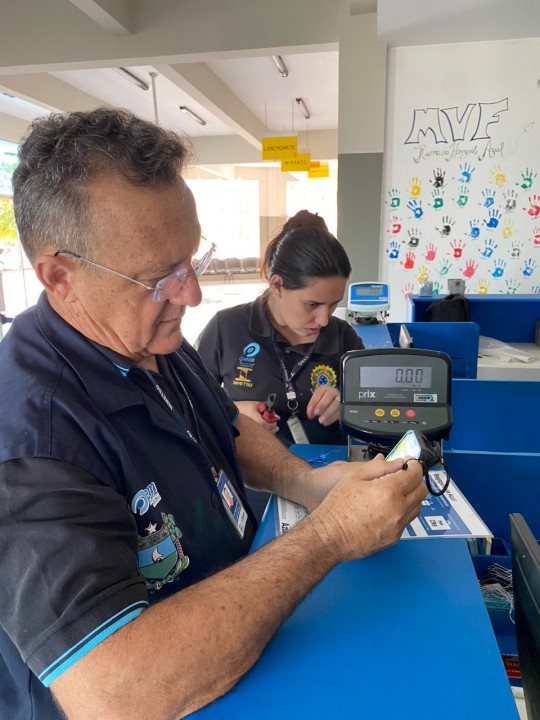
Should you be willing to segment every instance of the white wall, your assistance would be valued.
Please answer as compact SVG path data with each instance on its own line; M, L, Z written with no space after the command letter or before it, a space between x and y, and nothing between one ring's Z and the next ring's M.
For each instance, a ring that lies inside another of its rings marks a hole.
M392 320L405 319L405 295L418 291L421 281L431 280L440 294L446 294L448 278L464 278L467 293L540 293L540 89L537 85L540 39L534 39L390 49L388 63L387 122L384 165L380 263L380 277L392 286Z

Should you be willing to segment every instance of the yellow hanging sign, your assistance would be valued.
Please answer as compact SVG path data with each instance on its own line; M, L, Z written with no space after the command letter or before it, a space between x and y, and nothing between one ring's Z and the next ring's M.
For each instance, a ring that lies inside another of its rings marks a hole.
M329 165L322 163L318 163L318 166L313 167L314 163L312 163L308 174L308 178L324 178L329 177Z
M311 157L310 153L299 153L293 158L283 159L281 162L281 172L302 171L309 171L310 167L310 163Z
M290 136L286 137L268 137L262 138L262 160L280 160L286 158L292 158L296 156L297 150L297 136Z

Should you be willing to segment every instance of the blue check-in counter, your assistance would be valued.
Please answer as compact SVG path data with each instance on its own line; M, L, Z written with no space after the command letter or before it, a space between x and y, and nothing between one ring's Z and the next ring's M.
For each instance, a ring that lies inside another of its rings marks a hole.
M269 643L258 662L231 692L193 715L202 720L246 719L273 720L280 717L339 719L376 718L380 720L479 720L518 720L518 714L465 539L455 539L406 540L367 559L345 563L335 568L295 610ZM253 551L274 538L277 532L276 503L272 498L254 543ZM309 460L319 460L322 450L316 446L295 446L295 452ZM340 451L345 458L345 447L330 457L338 460Z

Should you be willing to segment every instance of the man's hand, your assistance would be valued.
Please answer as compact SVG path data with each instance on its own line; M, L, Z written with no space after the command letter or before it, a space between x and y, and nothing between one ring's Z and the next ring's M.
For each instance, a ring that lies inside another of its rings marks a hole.
M352 462L342 461L330 462L327 466L316 468L308 468L301 482L304 493L303 500L294 500L307 508L310 512L320 505L331 490L347 476L353 477L359 482L372 480L395 472L403 466L403 459L397 459L387 462L382 454L378 454L375 459L368 462ZM331 460L331 450L327 459Z
M310 515L310 519L326 546L332 546L339 562L365 557L398 542L406 525L419 514L422 502L428 492L422 480L423 474L420 462L409 462L407 470L402 470L403 460L388 462L378 458L371 463L366 463L373 471L383 463L394 472L387 472L382 468L383 473L369 482L359 482L361 469L354 467L343 475L342 480L337 483L317 509Z
M315 390L307 406L306 413L308 419L319 418L319 422L324 426L328 426L336 422L339 418L339 407L340 395L338 389L329 385L318 385Z
M259 401L237 401L235 404L241 414L251 418L253 420L262 428L272 433L276 433L279 428L277 422L268 423L268 422L264 420L258 409ZM281 418L277 415L276 415L277 419Z

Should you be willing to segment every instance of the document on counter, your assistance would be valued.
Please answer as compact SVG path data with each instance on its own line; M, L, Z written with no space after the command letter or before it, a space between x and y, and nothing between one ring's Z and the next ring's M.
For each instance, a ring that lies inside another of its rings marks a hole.
M405 528L402 539L417 538L449 537L482 538L491 541L493 535L453 481L450 479L448 488L441 496L428 495L423 502L421 511L418 517ZM431 485L435 488L440 490L444 485L447 479L446 471L441 467L434 467L429 472Z
M446 538L454 538L459 537L484 539L489 548L493 536L491 532L452 480L450 480L447 490L440 496L428 495L423 502L419 516L405 528L401 539ZM290 501L277 497L277 533L282 535L308 514L306 508ZM434 467L429 471L430 479L433 488L441 489L446 481L446 471L441 467Z

